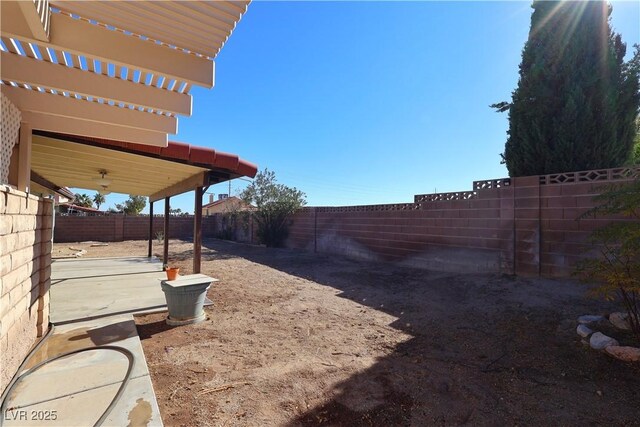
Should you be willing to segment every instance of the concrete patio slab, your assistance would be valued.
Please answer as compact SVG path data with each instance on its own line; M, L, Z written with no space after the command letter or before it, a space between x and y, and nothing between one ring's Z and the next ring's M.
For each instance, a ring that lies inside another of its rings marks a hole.
M162 270L162 263L158 258L138 257L119 257L115 258L58 259L52 262L52 284L50 293L51 303L51 322L58 325L71 322L121 314L147 313L167 310L165 297L161 287L161 280L166 279L166 275ZM204 306L208 306L213 303L207 299Z
M121 258L77 259L65 259L55 260L52 264L51 309L51 322L57 324L118 314L148 312L166 310L166 301L159 282L167 276L162 270L162 264L157 258L137 257L125 257Z
M55 259L52 265L51 307L50 318L55 327L52 333L42 343L22 370L21 374L46 360L70 352L74 353L46 363L19 380L7 398L5 407L10 409L4 416L3 426L27 425L77 426L94 425L107 409L125 380L133 357L133 364L121 396L109 413L103 425L112 426L161 426L162 422L142 348L133 317L135 313L166 311L166 300L160 284L166 277L159 259L142 257L119 257L84 259ZM106 346L129 350L130 355L117 350L100 348ZM206 300L205 305L212 305L211 300Z
M21 425L41 425L78 426L93 425L108 407L124 380L130 360L121 352L99 348L106 345L127 349L133 354L133 368L122 395L110 412L104 425L161 426L162 422L145 359L132 315L123 315L103 318L56 327L53 333L34 354L23 370L29 369L46 359L68 352L86 348L92 349L61 358L41 367L19 381L9 396L6 407L11 408L4 422L6 426ZM40 415L49 416L48 420L40 419Z

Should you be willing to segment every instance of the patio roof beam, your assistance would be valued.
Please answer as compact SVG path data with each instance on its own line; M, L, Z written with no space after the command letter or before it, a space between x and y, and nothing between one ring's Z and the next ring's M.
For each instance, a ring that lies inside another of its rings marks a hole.
M160 200L160 199L194 190L199 187L209 185L209 174L206 172L201 172L186 179L149 196L150 202Z
M190 115L192 110L192 99L190 95L161 89L143 84L115 78L57 64L39 60L3 51L0 55L1 68L0 73L3 80L50 89L60 92L69 92L83 96L101 99L182 115Z
M43 187L52 191L57 192L64 191L64 188L59 186L52 182L48 180L31 169L30 177L31 181Z
M100 138L111 138L123 141L156 146L166 147L168 143L167 134L163 133L102 123L93 122L69 117L56 116L28 111L23 111L22 116L23 120L29 123L33 129Z
M214 61L191 54L114 30L59 13L52 13L50 17L50 25L49 40L44 42L33 35L21 12L20 2L2 1L1 31L2 35L87 57L100 60L120 66L135 69L208 88L212 88L214 84Z
M40 41L49 41L50 7L48 0L37 0L33 1L17 1L23 17L33 37Z
M155 114L94 102L37 91L20 88L6 85L2 85L1 90L20 110L79 119L95 122L173 134L177 133L177 117Z

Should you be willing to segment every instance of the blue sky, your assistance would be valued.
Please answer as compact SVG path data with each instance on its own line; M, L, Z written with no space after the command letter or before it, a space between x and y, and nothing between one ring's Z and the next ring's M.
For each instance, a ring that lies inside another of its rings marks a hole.
M491 103L508 100L517 82L521 51L528 34L531 10L530 2L272 2L254 1L216 60L216 84L213 90L194 88L194 115L179 120L179 134L169 138L231 152L276 172L279 181L305 191L309 205L339 205L411 202L414 194L469 190L474 180L508 176L499 156L506 140L507 116L489 109ZM612 27L622 35L630 52L632 44L640 42L640 6L638 2L613 2ZM193 192L172 199L172 206L193 213ZM128 198L124 195L108 195L107 207ZM210 193L228 193L227 183L210 187ZM245 186L246 181L232 181L232 194Z

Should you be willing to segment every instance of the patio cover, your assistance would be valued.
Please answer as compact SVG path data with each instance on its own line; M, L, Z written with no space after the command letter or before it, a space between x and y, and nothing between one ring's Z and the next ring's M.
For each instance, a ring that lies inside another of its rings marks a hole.
M200 272L202 228L202 194L207 185L240 176L254 176L256 167L235 156L178 143L169 143L169 134L176 134L178 129L177 115L188 116L192 113L191 86L213 88L215 80L215 58L246 10L249 1L111 1L1 0L0 5L0 86L3 109L2 120L3 135L0 167L2 181L26 192L45 187L60 192L66 185L100 190L97 181L103 169L111 181L108 190L150 197L149 251L151 257L153 222L153 201L165 198L164 229L169 237L169 196L195 189L193 271ZM40 306L48 304L45 290L38 300ZM168 237L164 242L164 263L168 260Z
M32 174L36 174L57 187L76 187L101 191L102 187L97 183L101 171L105 171L107 177L111 182L106 189L112 192L147 196L153 201L242 176L254 177L258 168L253 164L240 158L236 155L178 142L169 142L167 147L155 147L118 141L84 137L36 131L33 136L32 143L31 164Z
M105 170L110 181L108 191L149 196L151 218L154 201L165 199L165 235L169 236L169 197L195 189L194 224L194 273L200 270L201 216L202 196L206 186L241 176L254 176L257 167L232 155L204 148L169 142L168 135L178 133L177 115L192 115L192 98L189 92L193 85L211 89L214 84L214 59L247 9L249 1L117 1L1 0L0 5L0 84L2 95L20 110L19 144L12 149L10 164L10 180L20 190L29 192L31 184L51 183L53 189L66 186L100 190L97 180ZM168 256L168 239L164 240L164 261ZM151 252L152 221L150 221L149 256Z

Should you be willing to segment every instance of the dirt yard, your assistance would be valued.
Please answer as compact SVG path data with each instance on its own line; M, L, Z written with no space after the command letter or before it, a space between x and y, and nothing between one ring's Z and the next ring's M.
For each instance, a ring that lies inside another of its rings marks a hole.
M215 305L207 309L208 320L198 325L170 328L164 322L165 314L141 316L136 320L165 424L169 426L364 425L640 425L640 367L624 364L586 348L575 333L577 315L605 312L613 307L584 297L585 287L570 280L523 279L496 275L468 275L434 272L346 260L284 250L277 250L210 240L203 251L203 272L222 280L208 292ZM53 251L59 256L75 252L66 248L88 249L84 256L146 255L146 242L122 242L99 248L84 244L56 244ZM191 271L191 242L171 241L171 261L185 274Z

